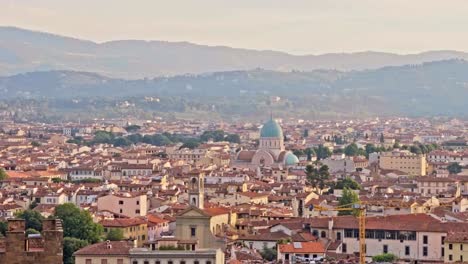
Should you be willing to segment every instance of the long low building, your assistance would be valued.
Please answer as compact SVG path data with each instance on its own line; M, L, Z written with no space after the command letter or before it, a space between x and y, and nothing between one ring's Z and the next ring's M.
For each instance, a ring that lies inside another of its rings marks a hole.
M413 260L424 261L443 261L446 253L444 247L444 240L450 232L464 232L468 231L468 224L464 223L444 222L428 214L409 214L407 215L396 215L380 217L368 217L366 220L366 255L368 258L385 253L391 253L396 255L399 259L411 261ZM324 218L311 218L305 221L305 226L313 234L321 234L325 231L325 236L329 238L332 242L338 242L340 245L340 253L353 254L359 252L359 227L358 218L351 216L340 216L342 217Z
M103 264L101 263L113 264L179 264L183 263L188 264L225 264L225 259L224 253L219 249L205 249L183 250L177 246L173 247L168 247L157 249L134 247L133 243L126 241L108 241L87 246L74 253L75 261L76 264Z

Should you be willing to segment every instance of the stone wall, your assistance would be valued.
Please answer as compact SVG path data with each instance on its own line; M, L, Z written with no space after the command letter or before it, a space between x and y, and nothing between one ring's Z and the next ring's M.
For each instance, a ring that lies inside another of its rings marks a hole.
M33 242L35 243L29 243L33 240L28 239L25 234L25 221L21 219L8 219L8 228L5 239L5 250L0 252L0 263L5 264L63 264L63 232L61 220L57 219L43 221L43 230L41 234L41 243ZM40 247L37 246L39 243Z

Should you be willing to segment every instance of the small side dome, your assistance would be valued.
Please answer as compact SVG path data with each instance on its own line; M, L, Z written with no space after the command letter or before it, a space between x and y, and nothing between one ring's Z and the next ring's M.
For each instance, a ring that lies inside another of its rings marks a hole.
M299 163L299 161L298 157L291 152L288 152L285 157L285 165L290 166L291 166L295 165Z

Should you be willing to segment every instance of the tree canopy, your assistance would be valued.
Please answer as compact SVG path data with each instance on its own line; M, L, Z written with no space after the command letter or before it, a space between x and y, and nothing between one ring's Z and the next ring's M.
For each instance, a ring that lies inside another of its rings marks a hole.
M33 229L38 231L42 231L42 221L44 218L39 212L32 210L28 209L20 212L15 216L18 218L25 219L26 229Z
M324 145L319 145L318 147L314 148L314 151L316 155L318 160L321 160L330 157L332 153L329 148L322 146Z
M312 187L322 190L328 185L328 181L330 177L329 169L327 165L323 165L318 168L311 165L307 165L306 169L306 173L308 182L312 185Z
M4 169L2 168L0 168L0 181L4 180L8 178L8 176Z
M72 256L74 252L88 245L88 241L75 238L71 237L65 237L63 243L63 263L66 264L75 264L74 260L73 256Z
M457 163L451 163L451 164L447 166L447 170L448 170L450 174L457 174L461 172L462 170L462 166Z
M115 241L119 241L124 239L124 235L122 229L117 229L114 228L110 229L106 236L106 240Z
M64 237L71 237L79 239L84 240L90 243L95 243L99 241L103 230L102 226L93 222L91 215L86 211L82 211L77 207L73 204L69 203L65 203L56 207L54 216L62 220L63 221Z
M375 262L384 262L393 263L399 258L395 255L390 253L386 253L378 255L372 257L372 261Z
M352 190L348 188L344 188L343 191L342 195L339 199L339 206L344 207L351 207L355 204L357 204L360 202L358 194ZM356 210L352 210L348 211L339 211L338 215L358 215L358 211Z
M346 177L346 178L337 182L335 186L336 189L343 189L347 188L353 190L358 190L362 187L357 182L352 179L348 177Z

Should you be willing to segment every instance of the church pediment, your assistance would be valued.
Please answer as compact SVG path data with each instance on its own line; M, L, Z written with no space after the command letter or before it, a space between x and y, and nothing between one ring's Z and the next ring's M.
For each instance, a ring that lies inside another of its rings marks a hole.
M183 216L190 217L209 217L209 215L205 213L205 212L198 208L192 206L179 214L178 217L185 217Z

